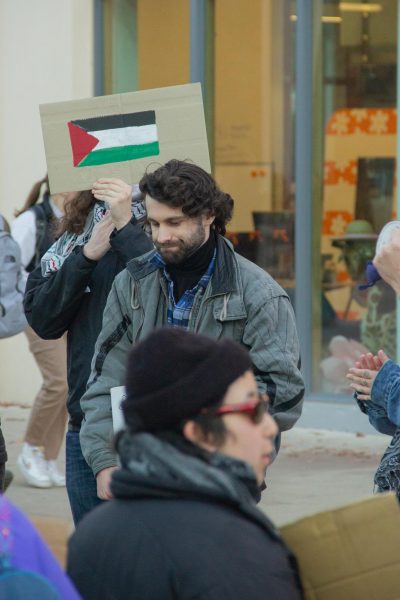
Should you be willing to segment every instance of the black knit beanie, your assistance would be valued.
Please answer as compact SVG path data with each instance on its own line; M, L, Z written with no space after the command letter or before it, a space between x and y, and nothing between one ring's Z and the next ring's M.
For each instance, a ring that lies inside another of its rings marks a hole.
M125 420L130 430L153 432L172 429L184 419L195 416L204 408L220 402L230 384L253 367L247 351L237 343L227 339L216 341L208 337L192 333L180 328L165 327L154 331L144 340L134 345L128 357L126 381L126 399L122 405Z

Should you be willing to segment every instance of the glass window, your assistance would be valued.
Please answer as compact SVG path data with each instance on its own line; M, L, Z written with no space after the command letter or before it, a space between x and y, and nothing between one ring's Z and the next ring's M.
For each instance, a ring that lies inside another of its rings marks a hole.
M345 374L361 352L370 351L375 353L382 346L391 357L396 356L396 305L394 293L383 283L364 291L359 291L359 285L364 282L365 265L374 255L376 239L383 225L394 217L396 204L395 180L396 133L397 1L383 0L369 4L360 2L345 3L331 0L320 3L321 12L317 17L321 22L321 90L318 97L322 105L320 132L323 150L323 172L320 197L315 197L315 230L322 221L320 241L320 275L316 295L320 303L320 328L315 330L314 391L338 394L350 394ZM322 158L316 155L315 168L317 172Z
M228 235L239 252L269 271L294 297L294 162L293 151L294 91L294 60L295 0L208 0L204 3L205 15L205 64L204 101L214 176L222 188L230 193L235 201L235 211ZM190 82L190 36L191 4L189 0L104 0L105 62L106 93L175 85Z
M183 84L190 82L190 0L109 0L103 0L104 47L103 51L104 71L104 93L109 94Z
M138 76L138 89L147 89L188 83L190 79L190 0L136 0L137 10Z
M135 3L130 0L103 0L103 37L104 41L103 54L104 71L103 76L104 94L133 91L137 89L136 34L136 20Z
M214 174L220 186L231 194L235 201L235 211L228 235L239 252L269 271L293 296L294 280L294 195L293 172L294 67L294 23L289 16L295 13L295 3L287 0L276 2L269 0L214 0Z

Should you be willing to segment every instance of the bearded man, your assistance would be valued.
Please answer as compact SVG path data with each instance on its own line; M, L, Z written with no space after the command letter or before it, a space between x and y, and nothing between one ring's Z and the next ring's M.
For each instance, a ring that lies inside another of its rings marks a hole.
M304 392L304 386L300 370L299 345L293 311L287 294L265 271L235 252L229 241L224 238L227 223L232 217L233 201L230 195L220 190L211 176L198 166L184 161L172 160L153 172L146 173L138 185L145 196L146 209L155 249L129 262L126 269L114 281L103 317L103 327L96 344L87 391L80 402L85 416L80 436L82 451L97 480L98 497L104 499L110 498L109 482L117 461L112 442L113 435L110 388L123 385L126 361L131 345L145 338L153 329L168 325L207 335L215 339L230 338L248 349L260 392L269 395L272 413L281 431L290 429L300 416ZM101 200L108 201L106 192Z

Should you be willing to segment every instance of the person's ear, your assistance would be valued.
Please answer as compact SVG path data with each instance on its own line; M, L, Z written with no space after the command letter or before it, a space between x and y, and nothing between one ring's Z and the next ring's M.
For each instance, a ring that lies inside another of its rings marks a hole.
M211 452L213 452L216 450L215 446L209 443L203 432L201 428L196 422L189 420L184 425L182 431L185 438L194 444Z
M211 226L215 219L215 215L210 212L210 213L203 214L203 226Z
M182 431L185 438L191 442L197 444L205 439L203 437L201 434L201 431L197 424L193 421L189 420L184 425Z

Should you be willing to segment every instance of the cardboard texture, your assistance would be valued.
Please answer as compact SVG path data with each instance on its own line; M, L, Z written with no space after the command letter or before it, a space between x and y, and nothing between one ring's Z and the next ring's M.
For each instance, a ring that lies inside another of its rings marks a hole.
M202 99L200 83L170 87L64 102L40 105L40 112L51 193L77 191L91 189L93 182L102 177L118 177L130 183L138 182L147 168L154 170L172 158L189 159L207 171L211 171ZM121 152L113 157L113 161L123 156L125 160L98 165L99 156L105 157L105 150L114 150L115 139L131 140L125 146L132 153L141 154L135 151L132 130L126 130L132 125L137 125L139 120L139 125L149 125L145 135L157 136L146 140L149 155L129 160ZM110 142L110 127L125 129L121 138L121 132ZM99 131L107 130L105 141L96 142ZM107 146L100 155L98 149ZM115 115L114 120L106 118Z
M60 564L62 568L66 568L67 556L67 544L69 536L73 533L73 526L69 521L62 519L53 517L31 516L29 518L51 550Z
M281 528L281 534L298 558L306 600L398 600L400 596L400 508L394 494L381 494L347 506L308 517Z

